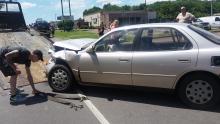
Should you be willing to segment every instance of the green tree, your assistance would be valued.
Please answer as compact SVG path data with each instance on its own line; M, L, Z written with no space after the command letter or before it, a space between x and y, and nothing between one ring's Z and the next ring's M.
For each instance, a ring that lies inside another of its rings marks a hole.
M178 0L174 1L164 1L156 2L152 4L145 6L147 5L143 4L133 6L125 5L121 7L116 5L106 4L103 7L103 9L99 8L98 11L125 11L140 10L144 10L147 8L148 10L152 10L157 12L157 18L160 20L175 20L176 16L179 14L181 6L185 6L186 7L188 12L192 13L196 17L209 16L211 12L211 1L203 0ZM220 0L213 0L213 13L220 13ZM94 8L90 8L92 9L85 10L84 13L87 13L94 12Z
M116 5L111 5L110 3L103 6L103 11L117 11L124 10L122 8Z
M87 10L87 8L83 13L83 15L92 14L90 13L100 12L101 10L102 9L98 7L94 7L92 8Z
M65 20L63 21L59 21L58 24L58 28L65 31L69 31L73 30L74 22L71 20Z

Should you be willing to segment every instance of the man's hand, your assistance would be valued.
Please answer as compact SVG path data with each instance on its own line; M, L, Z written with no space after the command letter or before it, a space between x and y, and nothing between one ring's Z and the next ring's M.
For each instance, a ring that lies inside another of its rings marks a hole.
M21 71L16 69L16 73L17 75L21 74Z

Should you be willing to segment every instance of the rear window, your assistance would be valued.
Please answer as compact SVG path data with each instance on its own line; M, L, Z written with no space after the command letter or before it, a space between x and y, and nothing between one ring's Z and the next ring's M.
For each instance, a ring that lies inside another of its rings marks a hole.
M214 34L210 32L194 26L192 25L187 26L194 31L199 34L203 37L211 41L212 42L220 45L220 36Z
M11 12L20 12L18 4L7 4L8 8L8 11Z
M1 8L0 6L0 12L6 12L6 4L4 3L0 3Z

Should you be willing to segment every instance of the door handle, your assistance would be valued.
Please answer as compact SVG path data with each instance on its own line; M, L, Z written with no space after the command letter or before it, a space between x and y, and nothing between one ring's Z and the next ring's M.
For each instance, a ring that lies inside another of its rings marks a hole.
M120 62L129 62L129 60L127 59L119 59Z
M184 63L191 63L191 60L189 59L178 59L179 62Z

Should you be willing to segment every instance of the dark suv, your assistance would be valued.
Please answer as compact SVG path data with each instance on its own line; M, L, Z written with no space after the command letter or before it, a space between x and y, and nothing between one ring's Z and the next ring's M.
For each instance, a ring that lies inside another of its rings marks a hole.
M50 33L51 33L50 29L50 25L47 21L41 20L37 20L34 25L35 30L37 30L40 34L47 35L45 36L50 37Z

